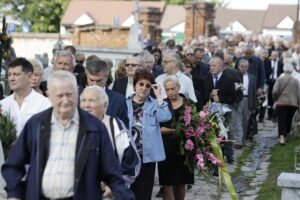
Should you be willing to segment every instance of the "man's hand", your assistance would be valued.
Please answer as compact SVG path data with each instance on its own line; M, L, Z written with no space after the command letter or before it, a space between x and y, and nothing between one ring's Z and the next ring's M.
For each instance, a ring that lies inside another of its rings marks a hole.
M259 96L263 94L263 89L262 88L258 88L257 91L257 95Z
M213 89L210 94L210 97L213 98L213 97L218 95L218 90L220 89Z
M109 198L113 197L113 194L110 188L106 185L105 185L103 189L103 198Z
M214 96L213 97L213 101L218 103L220 101L218 96L216 95Z

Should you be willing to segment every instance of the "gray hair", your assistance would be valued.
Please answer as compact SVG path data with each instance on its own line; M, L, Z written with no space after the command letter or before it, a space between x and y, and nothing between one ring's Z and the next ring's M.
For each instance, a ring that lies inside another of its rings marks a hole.
M134 59L138 60L138 61L143 69L145 66L145 61L143 57L139 55L137 56L131 56L126 59L126 61L129 59Z
M68 56L71 57L72 62L73 66L76 66L76 61L74 55L69 51L64 50L62 51L57 52L55 56L54 63L55 63L58 57L64 57Z
M98 92L94 95L97 95L99 99L100 104L103 104L101 105L106 104L108 107L109 101L108 96L103 88L102 88L98 86L89 86L85 88L80 96L80 100L81 99L84 93L84 91L88 90L89 89L96 89L97 91Z
M184 64L182 62L180 57L175 51L171 50L168 50L164 52L164 56L169 55L174 59L178 67L181 71L184 69Z
M220 64L219 65L223 67L223 61L220 57L214 56L213 56L210 61L210 62L212 61L216 61Z
M29 59L29 62L32 64L33 68L34 69L39 68L41 71L41 76L43 73L43 65L40 60L34 59Z
M53 72L49 77L47 81L47 85L49 92L53 85L53 84L59 80L61 81L70 80L72 85L76 91L77 93L77 82L75 76L70 72L63 70L60 70Z
M150 60L151 59L154 63L155 59L154 56L152 54L148 53L143 56L144 61L149 59Z
M168 82L172 82L176 83L177 86L181 86L179 81L177 77L173 75L169 75L163 82L164 87Z
M103 72L106 77L110 76L109 75L109 69L105 61L101 60L93 60L87 63L86 64L86 72L87 72L93 75L97 75L99 72Z
M292 64L288 63L286 63L285 65L284 63L283 70L285 72L287 72L292 73L294 70L294 66Z
M248 60L244 59L241 59L239 62L239 66L242 64L247 64L245 65L249 66L249 64Z
M233 56L229 54L225 54L224 57L224 59L227 58L231 60L232 62L233 60Z

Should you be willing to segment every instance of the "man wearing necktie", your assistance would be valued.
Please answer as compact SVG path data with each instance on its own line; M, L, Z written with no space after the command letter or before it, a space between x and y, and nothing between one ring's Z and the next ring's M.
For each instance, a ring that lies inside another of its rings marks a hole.
M277 51L272 51L270 58L271 60L271 69L270 67L267 71L266 69L266 76L268 87L268 119L271 120L276 121L276 116L275 112L273 108L274 103L273 99L272 94L273 87L277 79L283 71L283 64L282 60L279 59L279 55Z
M223 60L218 57L213 57L210 61L210 73L202 79L198 84L203 87L201 92L204 94L204 98L205 105L210 99L212 102L216 102L232 106L235 101L236 94L234 80L228 73L223 73L224 67ZM225 155L228 163L234 163L233 156L232 143L225 143L223 150ZM229 113L229 116L225 116L225 125L230 122L231 117ZM231 133L227 133L230 140L233 139Z

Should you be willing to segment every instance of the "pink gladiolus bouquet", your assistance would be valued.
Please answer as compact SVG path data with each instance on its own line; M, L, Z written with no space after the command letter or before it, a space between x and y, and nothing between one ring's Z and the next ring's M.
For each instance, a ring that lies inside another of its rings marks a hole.
M218 145L223 143L227 141L225 137L219 135L220 129L218 125L218 121L215 115L208 112L207 107L204 107L203 111L197 113L196 107L193 105L187 104L189 105L185 105L185 109L181 117L178 122L173 122L173 126L176 127L177 132L176 136L179 137L180 145L180 150L179 154L185 157L184 164L189 168L190 172L194 172L194 169L196 169L200 172L207 174L207 172L212 170L214 165L222 167L224 166L223 159L220 159L220 153L218 156L214 151L212 145L212 140Z

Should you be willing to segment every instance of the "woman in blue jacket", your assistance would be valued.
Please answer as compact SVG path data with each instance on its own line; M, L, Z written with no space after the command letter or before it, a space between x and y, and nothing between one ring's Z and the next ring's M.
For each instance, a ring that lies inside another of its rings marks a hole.
M131 186L131 188L134 193L137 200L151 200L152 191L154 182L155 167L155 163L165 159L165 154L161 135L159 123L169 121L172 116L169 110L167 103L162 100L161 91L158 85L154 84L155 77L148 70L142 69L136 71L133 83L135 91L135 94L128 98L127 100L129 123L129 128L135 141L142 163L141 170L135 181ZM153 98L149 95L152 88L156 99Z

